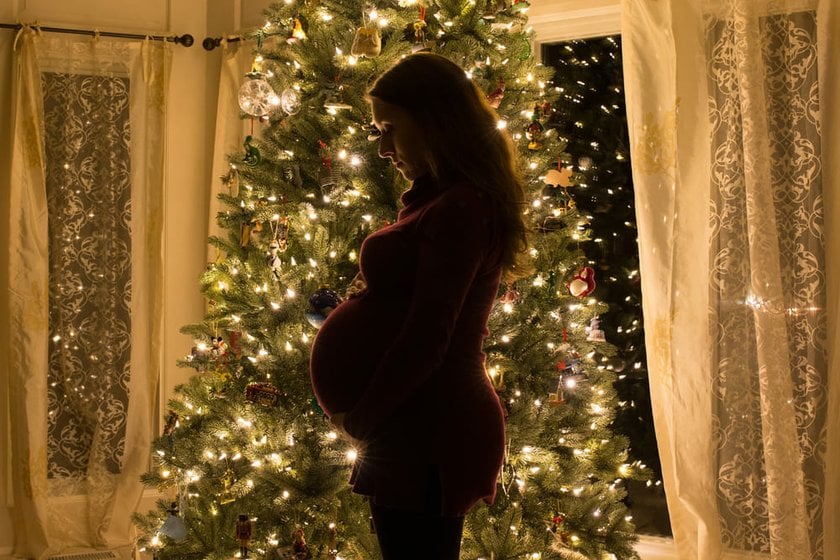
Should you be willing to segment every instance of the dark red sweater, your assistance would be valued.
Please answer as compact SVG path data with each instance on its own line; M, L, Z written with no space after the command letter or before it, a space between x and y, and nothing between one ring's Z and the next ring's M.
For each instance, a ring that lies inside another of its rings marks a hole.
M314 341L311 356L311 373L314 392L326 413L347 412L345 429L366 444L355 465L351 482L356 492L372 496L377 504L408 509L423 508L429 469L436 469L441 479L443 515L462 515L481 498L492 503L504 452L504 420L500 403L485 372L482 348L487 332L486 323L497 293L501 275L491 204L478 190L462 184L445 187L421 178L402 197L404 206L396 222L370 235L362 245L359 264L368 286L366 293L343 303L326 319Z

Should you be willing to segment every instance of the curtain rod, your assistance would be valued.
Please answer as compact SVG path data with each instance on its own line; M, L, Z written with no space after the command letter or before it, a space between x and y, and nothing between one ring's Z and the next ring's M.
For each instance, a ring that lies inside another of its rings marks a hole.
M205 50L211 51L220 46L223 38L228 42L234 42L242 40L242 37L238 36L216 37L208 37L203 40L202 45Z
M152 40L163 41L169 41L187 47L193 46L194 40L193 36L189 34L170 36L161 36L111 32L90 30L85 30L53 27L49 27L34 25L33 27L42 31L49 32L75 34L95 36L136 39L144 39L148 38ZM0 23L0 28L19 30L24 26L21 24Z

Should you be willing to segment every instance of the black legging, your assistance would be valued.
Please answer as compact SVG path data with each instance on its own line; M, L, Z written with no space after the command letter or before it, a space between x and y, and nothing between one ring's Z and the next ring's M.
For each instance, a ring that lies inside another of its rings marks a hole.
M385 507L371 503L371 510L383 560L459 560L460 548L464 517L446 517L441 515L441 488L439 478L436 471L431 471L429 478L429 487L426 506L422 512Z

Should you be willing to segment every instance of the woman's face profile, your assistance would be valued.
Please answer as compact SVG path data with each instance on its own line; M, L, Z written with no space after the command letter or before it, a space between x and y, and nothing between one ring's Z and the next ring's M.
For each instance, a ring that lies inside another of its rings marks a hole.
M379 156L385 158L389 158L406 180L412 181L429 171L429 165L426 158L427 150L421 125L408 111L403 108L374 97L370 100L374 124L380 133Z

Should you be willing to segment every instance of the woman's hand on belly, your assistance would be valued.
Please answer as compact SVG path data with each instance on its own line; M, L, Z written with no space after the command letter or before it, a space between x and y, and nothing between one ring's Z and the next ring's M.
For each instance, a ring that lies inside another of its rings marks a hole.
M362 272L359 272L354 278L346 290L345 295L345 299L350 299L362 295L367 289L367 284Z

